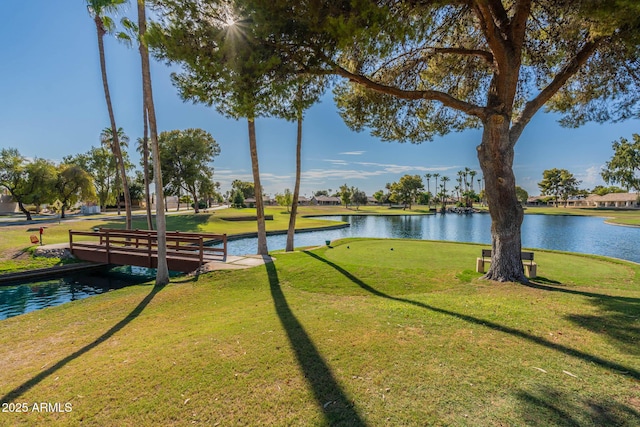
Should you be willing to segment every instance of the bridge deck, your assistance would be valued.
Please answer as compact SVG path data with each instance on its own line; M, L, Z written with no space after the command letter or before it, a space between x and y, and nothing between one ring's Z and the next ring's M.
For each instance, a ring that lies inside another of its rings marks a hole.
M145 230L122 230L101 228L97 231L91 232L69 230L69 245L71 253L81 260L120 265L132 265L151 268L157 267L157 232ZM225 261L227 256L227 243L226 234L167 232L167 263L170 270L186 272L194 271L204 264L213 261ZM212 242L223 242L223 248L214 248L206 245ZM83 241L74 241L74 237L82 237Z

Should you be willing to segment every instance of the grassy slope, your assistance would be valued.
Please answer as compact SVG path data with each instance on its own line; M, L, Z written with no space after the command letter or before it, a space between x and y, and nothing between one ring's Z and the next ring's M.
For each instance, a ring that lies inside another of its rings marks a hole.
M391 240L346 240L334 248L278 255L275 265L242 271L213 273L194 279L180 279L155 294L150 286L136 286L3 321L0 331L0 394L17 402L73 402L71 414L0 414L0 424L93 425L187 425L198 424L243 425L564 425L640 425L640 266L606 259L537 251L540 279L533 287L477 281L479 275L471 270L480 247L475 245Z

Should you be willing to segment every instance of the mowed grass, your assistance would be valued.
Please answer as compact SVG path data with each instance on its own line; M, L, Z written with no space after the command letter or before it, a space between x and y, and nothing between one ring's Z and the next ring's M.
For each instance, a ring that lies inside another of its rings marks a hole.
M640 425L640 265L603 258L535 251L541 277L530 286L482 281L473 270L480 245L420 241L351 239L334 243L334 247L276 255L276 263L243 271L216 272L193 278L178 278L162 289L135 286L2 321L0 332L0 394L3 402L71 402L71 413L0 413L1 425L72 425L119 426L220 425L469 426L554 425L565 426Z
M598 209L592 208L565 208L561 206L557 207L547 207L528 207L524 210L526 214L562 215L574 216L590 216L607 217L606 221L612 224L631 226L640 226L640 209L630 209L602 208Z
M68 220L26 225L9 225L0 227L0 274L10 272L50 266L60 264L62 260L55 258L34 258L27 256L17 257L23 252L29 252L37 247L30 243L29 235L38 235L38 231L28 231L41 226L45 227L43 239L44 244L63 243L69 241L68 230L89 231L96 227L117 228L121 229L125 227L124 216L115 220L107 219L105 215L84 217L73 217ZM230 208L196 214L190 213L171 214L166 217L168 231L183 231L221 234L225 233L229 235L257 232L257 221L227 221L228 217L248 217L257 215L255 209L240 209ZM411 210L393 209L386 206L363 206L358 209L338 206L302 206L299 210L299 215L296 222L296 229L308 229L333 225L337 223L314 218L314 215L384 214L386 215L421 214L428 213L424 207L418 206ZM267 231L287 231L290 215L285 208L271 206L265 208L265 214L273 216L273 220L266 221ZM132 229L147 229L146 217L138 216L133 219Z

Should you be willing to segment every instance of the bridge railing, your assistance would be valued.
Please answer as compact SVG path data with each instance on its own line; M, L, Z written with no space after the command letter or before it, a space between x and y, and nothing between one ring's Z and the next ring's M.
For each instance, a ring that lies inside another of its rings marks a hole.
M75 250L79 250L104 252L101 260L108 263L113 263L114 255L120 261L124 255L138 258L146 257L148 266L152 266L152 258L157 256L158 248L157 231L143 230L125 230L101 228L96 231L79 231L69 230L69 237L70 249L73 254ZM227 253L227 238L225 234L175 232L167 232L167 257L176 260L197 262L201 265L210 260L220 259L225 260ZM222 248L210 247L210 243L222 242ZM78 241L78 237L82 237L83 241ZM92 238L89 242L86 238ZM131 263L137 266L139 263Z

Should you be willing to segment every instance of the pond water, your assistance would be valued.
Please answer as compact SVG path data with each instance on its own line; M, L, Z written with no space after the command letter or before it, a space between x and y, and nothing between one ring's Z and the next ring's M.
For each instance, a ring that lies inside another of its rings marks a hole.
M368 216L326 216L317 218L323 219L348 222L351 226L343 229L297 233L295 239L295 246L299 247L303 246L322 245L325 241L348 237L402 238L482 243L491 244L490 230L491 220L489 214L437 214L432 215ZM545 215L525 215L522 230L523 247L560 250L602 255L640 262L640 228L614 226L606 223L602 217L559 216ZM257 246L257 238L248 238L228 242L229 255L255 254ZM285 249L286 244L286 235L267 236L269 250Z
M325 241L350 237L398 238L484 243L491 244L490 228L491 222L489 214L460 215L456 214L432 215L366 216L325 216L319 218L331 221L341 221L349 223L350 227L340 229L315 231L296 234L295 243L296 247L324 245ZM640 228L623 227L606 224L603 218L590 217L536 215L526 215L522 227L523 247L549 249L602 255L640 262ZM0 287L0 320L47 307L55 306L130 285L147 282L155 277L155 270L138 267L118 267L107 271L96 271L84 274L11 286ZM228 241L228 250L231 255L255 254L257 246L257 237ZM287 235L275 235L267 237L269 250L285 249Z
M106 271L95 271L58 278L38 281L12 286L0 286L0 320L48 307L56 306L68 302L85 298L134 284L144 283L155 278L155 270L136 267L116 267Z

